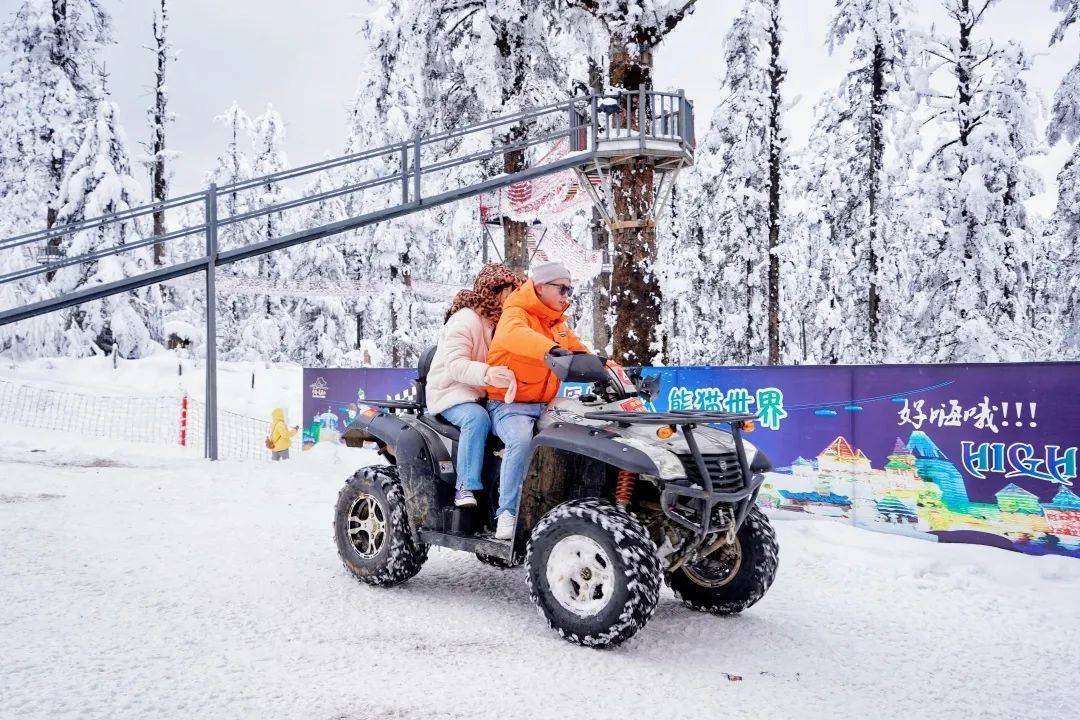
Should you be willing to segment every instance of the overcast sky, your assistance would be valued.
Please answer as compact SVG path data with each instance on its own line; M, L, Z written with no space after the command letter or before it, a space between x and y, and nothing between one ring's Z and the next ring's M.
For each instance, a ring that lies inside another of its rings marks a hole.
M171 38L181 57L170 69L169 83L176 120L169 133L169 145L183 154L175 163L174 195L204 187L204 177L225 143L225 130L212 120L235 100L254 116L271 103L282 113L288 129L287 150L290 162L298 165L341 152L346 128L346 109L357 87L359 63L366 49L358 34L361 0L170 0ZM683 88L696 103L699 138L705 130L718 97L722 69L721 40L741 0L699 0L697 11L666 40L656 58L659 88ZM787 101L802 96L786 119L794 144L805 141L813 106L821 93L838 85L846 68L844 55L830 56L824 42L825 26L834 4L832 0L784 0L784 50L790 73L784 91ZM101 0L113 16L117 42L106 55L113 93L132 144L147 139L145 112L151 100L153 55L142 47L151 43L151 16L156 0ZM1050 0L1003 0L990 13L987 28L996 39L1020 39L1037 58L1031 81L1049 103L1054 87L1080 53L1076 31L1051 51L1045 48L1056 17L1049 11ZM1048 190L1033 204L1042 211L1051 210L1057 193L1052 180L1068 155L1065 146L1061 145L1032 163L1044 174ZM912 0L924 22L933 19L940 3L936 0ZM5 19L18 5L20 0L0 0Z

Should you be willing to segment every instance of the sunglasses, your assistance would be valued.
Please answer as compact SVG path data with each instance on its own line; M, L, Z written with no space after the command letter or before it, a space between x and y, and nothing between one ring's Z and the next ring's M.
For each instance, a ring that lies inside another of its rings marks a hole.
M574 292L574 288L571 286L558 283L546 283L559 289L560 293L563 297L571 297Z

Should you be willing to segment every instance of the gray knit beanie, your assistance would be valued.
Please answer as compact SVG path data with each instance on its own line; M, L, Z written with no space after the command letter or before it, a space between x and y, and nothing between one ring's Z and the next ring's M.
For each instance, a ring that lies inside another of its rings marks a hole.
M547 283L561 278L570 279L571 275L569 271L563 263L554 261L537 264L531 268L531 276L535 284Z

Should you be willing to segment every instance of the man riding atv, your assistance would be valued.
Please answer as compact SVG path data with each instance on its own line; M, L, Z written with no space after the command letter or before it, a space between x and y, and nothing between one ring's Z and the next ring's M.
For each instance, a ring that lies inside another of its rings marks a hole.
M587 352L587 348L566 324L564 313L568 309L573 290L569 271L560 262L547 262L533 268L531 278L507 298L489 350L487 361L489 365L509 367L516 379L516 391L513 397L507 398L507 387L488 386L488 410L491 416L493 430L504 444L500 475L500 489L495 538L510 541L514 530L520 490L536 421L557 394L560 382L545 362L548 356L571 355L574 351Z
M742 437L754 416L704 411L648 412L645 405L659 394L659 378L626 373L587 351L561 320L571 289L565 269L540 267L532 280L509 296L489 351L489 364L510 366L516 377L516 398L489 387L496 438L490 438L483 465L483 488L475 508L454 505L459 429L426 407L425 387L434 348L423 354L417 371L416 402L371 401L342 434L351 447L373 440L386 463L359 469L340 492L335 513L335 541L346 568L364 583L387 586L404 582L421 570L431 544L471 552L485 563L507 568L525 562L530 595L552 628L572 642L599 648L624 642L646 624L657 604L662 581L691 609L722 615L737 613L757 602L773 584L779 553L769 519L754 505L769 460ZM554 397L560 381L591 383L591 391L576 398ZM500 509L496 528L491 525L492 508Z

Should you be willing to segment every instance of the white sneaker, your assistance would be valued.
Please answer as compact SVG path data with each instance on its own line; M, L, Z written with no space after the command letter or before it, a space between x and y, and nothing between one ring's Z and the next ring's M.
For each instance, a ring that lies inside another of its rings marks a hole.
M516 516L508 512L504 512L498 515L494 538L498 540L510 540L513 538L516 522Z

